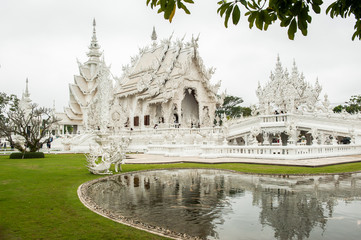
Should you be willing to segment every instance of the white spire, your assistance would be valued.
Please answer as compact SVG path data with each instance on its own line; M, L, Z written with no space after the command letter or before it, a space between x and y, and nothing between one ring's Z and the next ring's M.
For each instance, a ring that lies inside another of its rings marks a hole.
M96 22L94 17L93 22L93 34L91 40L90 46L89 47L90 51L87 54L90 59L88 60L98 60L99 62L99 58L102 54L103 53L99 52L100 46L97 41L96 32Z
M152 30L151 40L156 41L157 40L157 36L154 25L153 28L153 32Z
M26 98L30 97L30 95L28 87L28 78L26 78L26 87L24 97L28 97Z

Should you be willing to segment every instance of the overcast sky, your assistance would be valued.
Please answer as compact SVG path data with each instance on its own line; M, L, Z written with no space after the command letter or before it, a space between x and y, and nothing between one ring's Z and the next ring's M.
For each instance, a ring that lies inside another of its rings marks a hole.
M222 91L227 88L227 93L242 97L247 105L258 102L255 93L258 81L264 84L269 80L270 72L274 69L278 53L283 65L290 70L294 58L299 70L303 72L307 81L313 84L317 77L323 87L322 96L327 93L332 103L341 103L348 100L351 95L361 94L361 40L352 41L354 19L332 19L324 14L328 0L322 9L323 14L313 17L307 38L297 32L294 42L287 38L287 29L278 27L279 23L270 26L267 32L248 28L247 18L243 16L238 26L224 27L223 20L217 14L217 0L199 0L190 8L191 16L178 11L171 24L153 10L146 6L146 0L123 1L119 0L31 0L1 0L0 9L0 92L15 93L20 97L25 88L25 80L29 77L29 88L32 100L46 107L51 107L55 99L56 110L61 111L69 102L68 84L73 82L73 75L79 74L76 59L82 62L88 60L86 55L92 34L92 19L96 17L98 41L105 55L106 62L111 65L112 73L117 76L121 75L121 66L130 63L130 57L138 53L139 48L151 43L150 36L155 25L159 40L168 37L174 32L174 39L181 38L186 34L186 40L190 40L191 36L200 34L199 51L206 67L213 67L217 69L212 79L213 84L222 79Z

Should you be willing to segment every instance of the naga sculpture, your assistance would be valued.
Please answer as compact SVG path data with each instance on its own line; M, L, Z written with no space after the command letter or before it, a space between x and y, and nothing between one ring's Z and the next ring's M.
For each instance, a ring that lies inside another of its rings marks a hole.
M94 148L95 147L90 146L90 153L85 154L87 161L87 167L90 172L94 174L114 174L110 169L111 165L114 164L115 172L121 171L121 164L124 164L124 159L126 158L125 151L126 153L126 148L129 142L128 139L123 138L119 141L113 141L109 144L105 145L100 145Z

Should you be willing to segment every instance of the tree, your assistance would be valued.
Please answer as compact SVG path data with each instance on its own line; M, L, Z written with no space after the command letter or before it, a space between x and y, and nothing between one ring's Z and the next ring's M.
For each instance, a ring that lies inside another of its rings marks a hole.
M251 109L248 107L241 107L240 105L243 101L243 99L239 97L228 95L224 98L224 101L221 107L216 110L216 115L220 116L221 118L221 115L226 114L226 116L231 118L236 117L240 117L241 115L246 116L250 116L251 114Z
M361 95L353 95L355 96L351 96L350 100L348 102L344 102L347 104L345 105L339 105L335 107L334 107L333 111L336 113L339 113L343 111L344 110L351 114L353 114L361 112Z
M308 25L312 20L311 15L312 11L317 14L321 13L322 0L231 0L233 1L222 0L217 3L219 6L217 13L224 18L225 27L228 27L228 23L231 17L233 25L238 25L241 15L241 10L246 12L243 15L248 17L249 26L251 29L255 25L258 29L266 31L271 24L280 21L280 26L288 28L288 35L289 39L293 40L298 28L305 37L308 31ZM325 14L329 14L331 18L338 17L346 18L354 15L356 22L354 27L355 31L352 37L352 41L356 38L361 39L361 0L336 0L328 6ZM193 4L194 0L147 0L146 4L152 8L158 8L158 13L163 13L164 18L171 22L176 13L176 9L182 9L186 14L191 14L185 4Z
M14 111L18 106L19 100L16 95L8 95L5 93L0 92L0 117L2 120L5 116L4 113L9 110Z
M16 95L8 95L5 93L0 92L0 138L4 138L7 140L9 140L8 136L7 138L9 132L11 131L9 119L7 116L7 113L15 111L18 107L19 100ZM8 142L12 143L11 141Z
M12 95L8 96L4 93L0 93L0 106L1 110L0 121L0 136L4 138L11 143L9 144L24 153L28 147L30 152L37 152L43 144L49 140L45 137L46 133L50 130L52 125L60 121L60 120L54 117L50 108L38 107L38 104L33 104L27 109L20 108L18 104L19 101L16 96Z

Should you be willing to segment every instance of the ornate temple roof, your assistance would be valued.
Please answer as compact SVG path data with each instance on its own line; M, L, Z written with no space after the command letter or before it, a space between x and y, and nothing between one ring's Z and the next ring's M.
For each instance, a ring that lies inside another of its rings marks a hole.
M294 64L290 75L287 69L283 68L279 56L278 56L274 72L271 72L270 79L262 88L259 83L256 93L259 100L260 107L260 111L265 114L269 114L276 110L280 112L292 112L302 106L314 107L319 100L319 96L322 89L317 79L313 87L309 82L306 82L303 73L299 73L295 61L292 63Z
M100 46L98 43L96 35L96 23L94 18L93 23L93 32L87 55L88 59L84 64L78 61L79 75L74 75L74 83L69 84L69 95L70 99L69 103L69 107L65 108L65 113L68 120L82 120L84 115L83 109L88 109L98 91L99 85L101 81L107 81L110 72L109 68L105 63L104 58L101 59L102 53L100 50Z
M131 58L131 64L123 67L123 75L118 82L115 94L119 97L125 97L136 94L139 99L151 98L149 103L166 102L170 98L182 79L201 81L210 94L209 95L215 99L220 84L215 86L211 85L209 81L215 70L214 68L206 69L198 52L198 38L193 38L188 42L184 42L183 39L172 42L172 36L159 42L156 41L156 34L153 28L152 39L152 44L143 48L139 49L139 53L135 57Z

